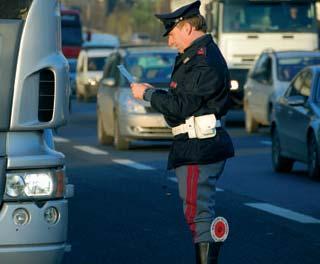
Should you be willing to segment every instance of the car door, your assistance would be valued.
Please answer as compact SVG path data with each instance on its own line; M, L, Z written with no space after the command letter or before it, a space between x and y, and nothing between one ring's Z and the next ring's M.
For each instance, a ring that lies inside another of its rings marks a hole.
M292 151L298 158L302 160L306 160L307 156L307 132L311 119L312 115L312 111L310 107L309 101L311 91L313 76L312 72L308 69L304 74L303 82L299 91L299 96L304 99L305 103L298 105L291 105L292 117L292 122L290 122L288 127L291 131L292 139ZM290 98L289 103L290 105Z
M118 54L114 54L110 56L110 58L105 66L103 76L100 82L98 94L98 104L100 113L102 116L105 131L107 135L112 136L114 129L114 107L115 109L114 101L115 93L118 87L117 86L119 82L117 73L118 71L117 66L119 63L119 59L120 59Z
M284 151L289 153L290 156L300 160L305 158L306 152L306 131L310 120L310 109L308 104L306 103L309 98L312 80L312 73L306 70L302 72L295 78L285 96L281 98L281 109L278 113L278 130L282 147Z
M256 113L254 114L259 122L266 125L269 121L269 98L272 92L274 83L273 78L273 62L271 57L268 54L263 60L261 64L260 72L256 77L257 84L255 88L254 97L256 109Z
M268 98L267 95L272 86L272 64L271 59L267 54L263 54L258 60L254 69L249 77L250 79L246 86L246 94L248 106L255 120L256 120L260 123L264 123L264 114L266 110L261 109L265 102Z

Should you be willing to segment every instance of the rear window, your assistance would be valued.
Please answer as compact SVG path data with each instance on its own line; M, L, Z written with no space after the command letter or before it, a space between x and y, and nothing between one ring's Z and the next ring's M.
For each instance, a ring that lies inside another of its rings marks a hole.
M0 19L26 19L27 15L28 12L32 3L32 0L1 0L0 3Z

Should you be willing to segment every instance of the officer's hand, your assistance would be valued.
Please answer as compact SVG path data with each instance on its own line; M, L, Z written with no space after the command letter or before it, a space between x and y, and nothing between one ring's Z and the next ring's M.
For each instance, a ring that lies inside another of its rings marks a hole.
M139 99L143 99L143 96L146 89L151 88L152 88L152 85L151 85L147 83L132 83L131 86L131 88L134 98Z

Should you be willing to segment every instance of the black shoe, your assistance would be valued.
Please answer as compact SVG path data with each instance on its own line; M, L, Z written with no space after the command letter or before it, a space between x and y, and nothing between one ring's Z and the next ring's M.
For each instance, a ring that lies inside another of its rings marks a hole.
M196 264L217 264L218 262L218 257L220 249L222 243L215 243L203 242L201 243L197 243L195 244L196 260Z

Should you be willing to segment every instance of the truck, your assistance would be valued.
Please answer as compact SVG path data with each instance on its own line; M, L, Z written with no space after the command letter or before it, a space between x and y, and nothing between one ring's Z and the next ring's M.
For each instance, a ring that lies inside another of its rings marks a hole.
M208 32L211 33L225 58L228 64L231 76L231 98L233 109L242 109L243 105L244 85L249 70L252 66L257 56L264 50L270 48L274 50L314 50L318 49L318 38L315 0L201 0L201 13L206 19L208 27ZM176 8L180 5L192 2L183 0L173 0L171 6ZM297 22L293 21L293 17L297 17Z
M62 262L64 252L70 250L70 246L67 241L68 209L68 199L73 196L73 185L68 183L64 155L55 149L52 133L53 129L65 124L68 116L68 97L69 93L68 62L62 53L61 44L61 22L60 5L58 0L2 0L0 6L0 159L0 263L31 264L57 264Z

